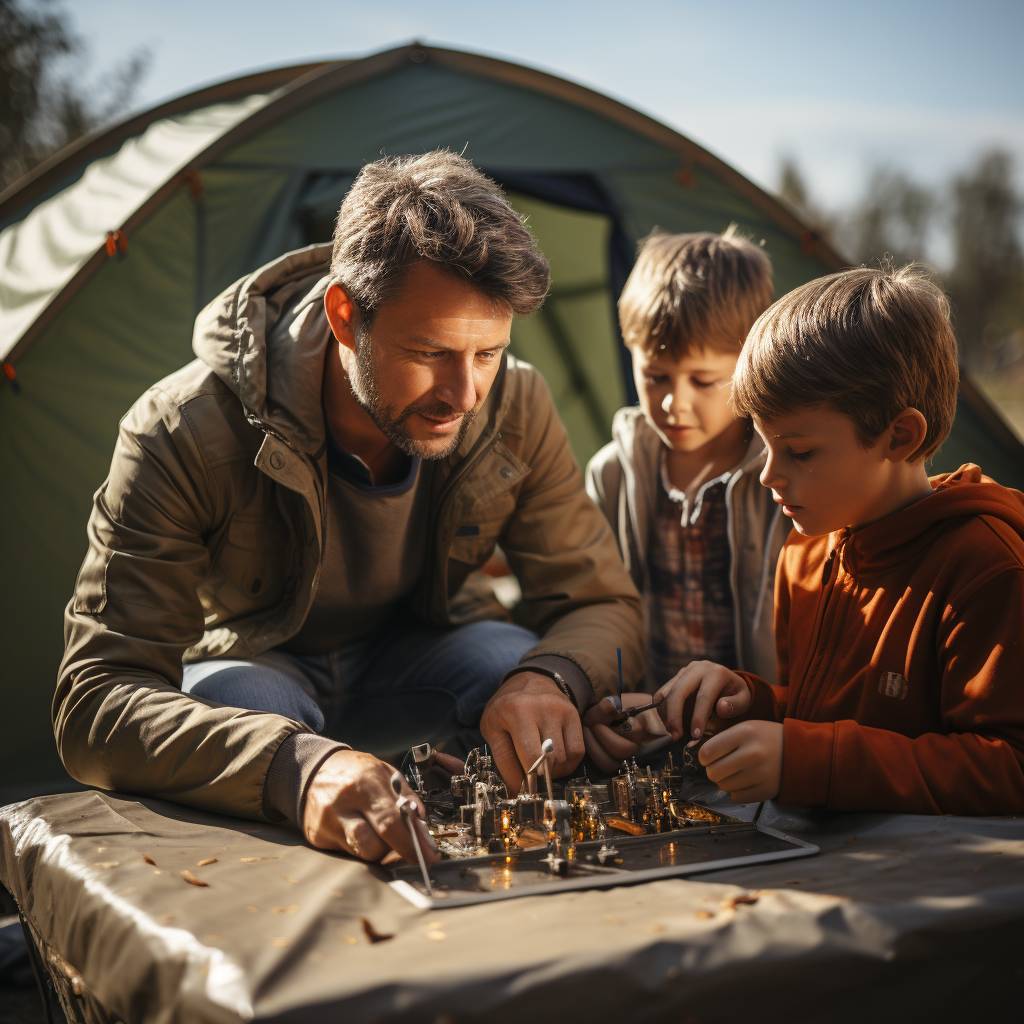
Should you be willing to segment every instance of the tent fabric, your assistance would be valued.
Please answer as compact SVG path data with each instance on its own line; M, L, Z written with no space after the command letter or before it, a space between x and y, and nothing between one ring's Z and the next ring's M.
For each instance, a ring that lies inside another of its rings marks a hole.
M607 440L612 413L633 395L613 308L637 241L656 227L666 231L720 231L733 221L772 256L778 293L841 266L842 260L781 205L716 158L663 125L606 97L540 72L480 56L414 45L367 58L248 78L202 91L210 103L184 97L89 143L53 163L0 201L0 346L18 375L20 395L0 376L0 536L4 545L4 586L0 588L4 704L11 727L0 747L0 798L63 776L47 719L62 648L62 613L85 549L85 526L93 493L105 477L120 418L148 386L189 361L193 316L216 293L282 252L328 238L335 209L360 166L381 156L450 147L503 180L552 262L552 298L539 313L513 325L513 350L547 376L581 463ZM1024 470L982 417L963 416L948 447L956 455L941 470L972 458L1004 482L1024 484ZM123 231L128 250L110 259L103 250L109 231Z
M172 1023L355 1020L437 1022L760 1020L797 1022L977 1018L1019 996L1020 936L1024 921L1024 819L803 812L767 804L762 821L821 847L819 856L617 888L528 897L469 907L422 911L398 896L371 866L306 846L289 830L205 814L166 803L92 791L38 798L0 809L0 879L15 898L76 1020ZM754 806L736 808L722 795L716 804L749 819ZM184 870L208 885L199 888L181 877Z
M215 139L250 115L267 101L267 96L257 95L156 122L136 138L129 139L114 155L91 163L81 178L55 196L34 207L25 217L0 233L0 358L6 357L26 331L89 258L105 245L108 233L119 230L132 213Z

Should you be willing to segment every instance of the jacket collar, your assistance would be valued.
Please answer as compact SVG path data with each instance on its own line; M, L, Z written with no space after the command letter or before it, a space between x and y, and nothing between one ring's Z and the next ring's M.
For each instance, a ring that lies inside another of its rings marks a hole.
M620 461L636 470L642 466L646 468L645 479L652 475L656 478L660 477L660 459L663 442L638 406L619 409L613 418L612 433L620 454ZM764 442L755 431L746 452L738 464L729 471L730 478L760 470L763 463Z

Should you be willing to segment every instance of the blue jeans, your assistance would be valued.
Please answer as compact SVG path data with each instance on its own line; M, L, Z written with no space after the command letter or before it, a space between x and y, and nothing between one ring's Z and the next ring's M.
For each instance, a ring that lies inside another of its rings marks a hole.
M506 675L539 640L530 630L505 622L483 621L447 630L407 619L326 655L298 655L275 649L249 660L217 659L184 665L182 691L226 705L283 715L360 749L382 756L394 755L416 743L450 741L453 754L482 743L477 728L483 709Z

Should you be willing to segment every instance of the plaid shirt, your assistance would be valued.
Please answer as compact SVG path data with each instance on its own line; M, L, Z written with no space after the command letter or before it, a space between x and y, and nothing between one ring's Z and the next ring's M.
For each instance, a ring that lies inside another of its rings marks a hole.
M730 575L730 553L727 530L726 488L731 472L705 483L696 494L691 508L686 496L668 481L664 454L649 543L645 611L648 638L647 673L649 682L660 687L693 660L708 660L736 668L735 624Z

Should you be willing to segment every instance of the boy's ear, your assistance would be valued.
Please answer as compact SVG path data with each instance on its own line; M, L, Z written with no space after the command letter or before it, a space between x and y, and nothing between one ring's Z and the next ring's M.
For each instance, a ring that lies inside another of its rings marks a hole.
M324 302L326 314L333 333L340 344L355 352L356 344L355 333L352 324L355 313L355 306L344 289L335 283L330 285L325 294Z
M893 421L887 433L887 448L885 458L892 463L907 461L919 450L924 443L928 428L927 420L919 410L909 407L901 411Z

